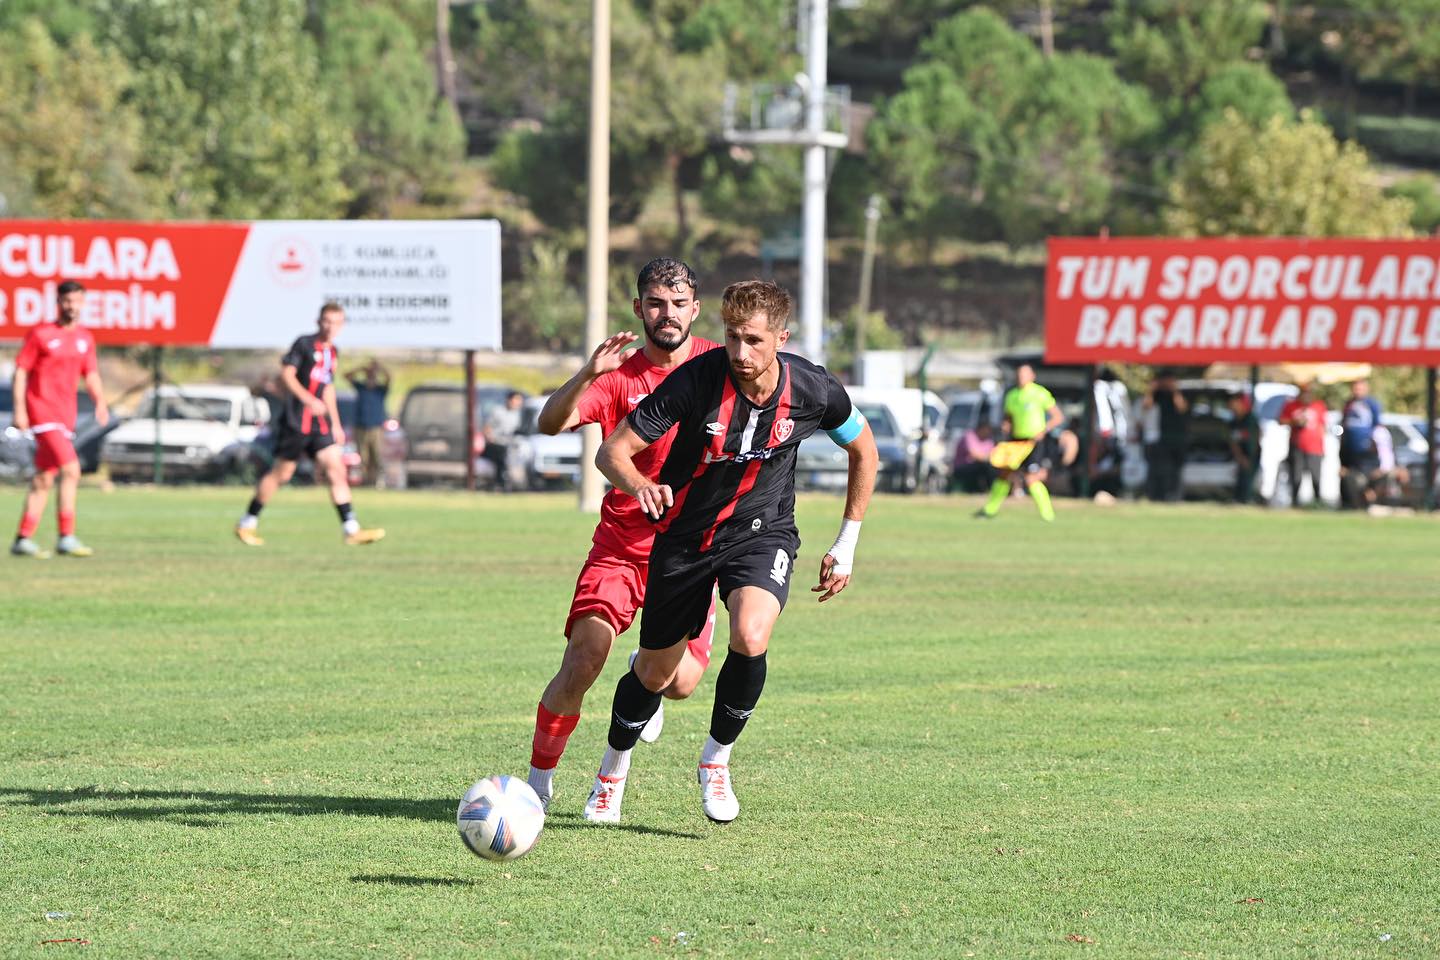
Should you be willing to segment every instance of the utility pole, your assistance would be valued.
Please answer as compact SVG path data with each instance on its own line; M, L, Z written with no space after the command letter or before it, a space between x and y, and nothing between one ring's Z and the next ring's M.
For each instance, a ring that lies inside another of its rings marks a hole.
M452 109L458 109L458 96L456 82L456 66L450 39L450 0L436 0L436 55L437 87L440 93L449 103Z
M806 38L805 133L803 224L800 303L804 349L808 358L817 363L824 363L823 329L825 316L826 260L825 204L827 188L827 154L821 138L825 131L825 105L827 84L828 0L808 0L808 26Z
M881 215L881 197L873 193L868 200L865 212L866 222L857 310L855 321L855 332L853 381L855 385L863 385L863 356L865 351L866 325L870 308L875 247L878 222Z
M610 0L592 0L592 37L586 276L587 281L585 350L591 349L605 338L606 331L609 251L608 233L610 122ZM594 464L600 441L597 425L583 428L579 505L582 512L599 512L604 490L603 478Z

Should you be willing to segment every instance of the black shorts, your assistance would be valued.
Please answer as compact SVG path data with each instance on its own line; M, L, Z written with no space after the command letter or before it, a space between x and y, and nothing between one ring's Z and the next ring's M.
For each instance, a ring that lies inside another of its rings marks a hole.
M757 586L774 594L783 609L787 599L800 540L794 532L781 530L746 538L718 549L702 553L692 546L674 547L658 537L650 559L643 609L639 645L648 649L665 649L701 632L708 621L713 588L718 582L720 598L728 605L729 594L740 587Z
M333 433L313 431L305 433L290 428L282 423L275 433L274 454L276 459L291 461L299 461L303 455L307 454L313 459L322 451L335 443Z
M1046 433L1036 441L1030 453L1017 469L1023 473L1032 473L1052 468L1056 459L1056 440Z

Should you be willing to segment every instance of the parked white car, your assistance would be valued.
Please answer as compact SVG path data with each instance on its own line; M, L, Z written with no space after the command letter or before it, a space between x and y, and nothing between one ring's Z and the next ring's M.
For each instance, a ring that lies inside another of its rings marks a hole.
M511 468L523 471L526 488L540 490L572 485L578 484L583 437L578 431L564 431L554 436L539 432L538 416L548 398L546 396L527 398L522 409L521 422L509 458Z
M251 461L251 449L259 430L271 419L267 400L253 397L249 389L241 386L197 384L193 385L167 385L160 388L158 434L165 479L217 480L244 469ZM157 428L154 390L143 396L134 416L107 436L100 456L114 479L148 479L153 476Z

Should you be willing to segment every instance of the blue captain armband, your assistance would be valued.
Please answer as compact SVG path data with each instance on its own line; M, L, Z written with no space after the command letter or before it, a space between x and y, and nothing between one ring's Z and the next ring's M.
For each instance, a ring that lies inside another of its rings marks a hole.
M857 409L852 407L851 413L845 422L833 429L826 432L837 445L844 446L851 442L860 435L867 422L863 414Z

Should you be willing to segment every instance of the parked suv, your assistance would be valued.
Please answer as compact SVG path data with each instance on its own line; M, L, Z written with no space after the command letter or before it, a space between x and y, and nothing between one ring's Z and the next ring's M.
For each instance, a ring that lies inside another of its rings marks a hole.
M869 422L881 457L877 489L895 492L942 492L947 486L949 467L940 430L945 414L944 404L935 393L911 388L884 388L846 387L854 405ZM803 440L797 452L797 481L802 487L816 489L845 489L849 457L822 430Z
M459 484L464 481L466 456L475 457L477 477L488 483L493 483L493 468L490 461L480 457L484 447L483 426L490 411L503 403L512 389L504 386L484 385L475 387L476 433L470 437L465 436L465 389L463 384L442 383L417 386L407 394L400 413L399 426L404 433L406 449L405 465L408 484L441 483Z
M165 479L220 480L253 472L254 454L252 447L260 430L271 419L268 403L242 386L200 384L162 386L159 391L159 438ZM153 475L157 427L154 411L155 391L150 391L142 398L136 415L105 437L101 456L114 480L147 480Z

